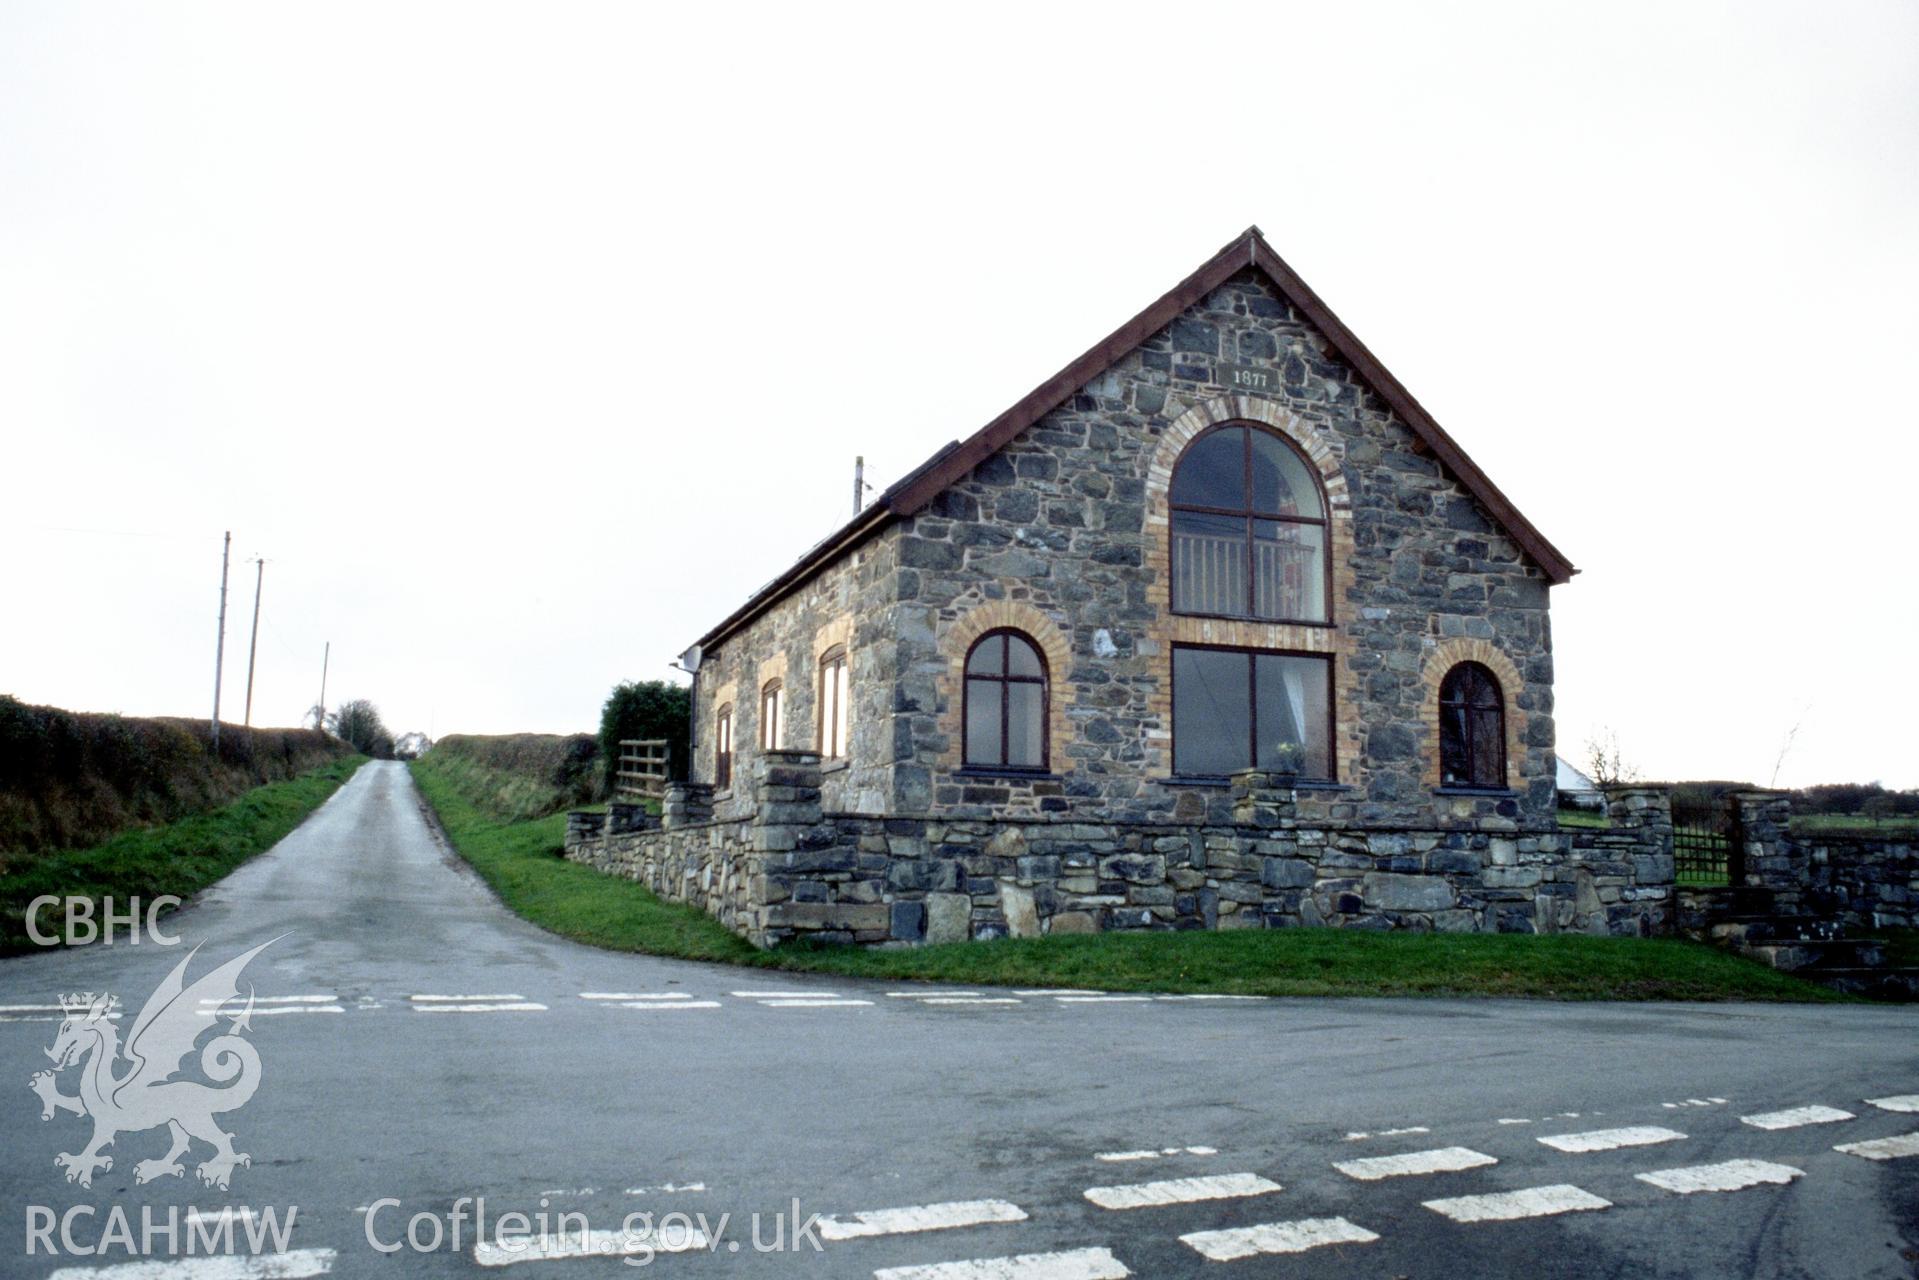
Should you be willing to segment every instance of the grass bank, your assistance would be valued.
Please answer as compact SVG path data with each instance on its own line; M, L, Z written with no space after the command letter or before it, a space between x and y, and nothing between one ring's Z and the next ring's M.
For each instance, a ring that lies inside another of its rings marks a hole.
M510 822L532 820L574 807L585 807L605 797L605 781L598 740L591 735L514 734L510 735L450 735L438 741L423 759L430 761L432 770L453 785L460 795L497 819Z
M760 952L697 910L663 901L642 886L561 859L564 815L516 823L495 820L463 797L430 757L412 765L416 781L459 851L513 910L537 925L577 941L611 949L756 967L881 979L1247 995L1452 996L1517 996L1565 999L1834 1001L1835 993L1700 944L1674 941L1557 936L1379 933L1328 929L1118 934L999 941L885 950L799 946Z
M101 899L111 897L121 913L136 895L144 902L168 893L186 899L278 842L337 790L366 760L353 755L283 781L257 787L224 806L165 826L126 832L91 847L47 853L0 875L0 954L39 949L27 936L25 914L32 899L44 895L89 897L95 901L98 920ZM42 932L57 931L55 916L43 912L40 923Z

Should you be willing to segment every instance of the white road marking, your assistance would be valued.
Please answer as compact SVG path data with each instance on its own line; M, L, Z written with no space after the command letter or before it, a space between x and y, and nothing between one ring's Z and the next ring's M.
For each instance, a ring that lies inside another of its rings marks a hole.
M547 1005L531 1002L503 1002L499 1003L454 1004L417 1004L412 1007L418 1012L494 1012L547 1011Z
M873 1001L858 999L826 998L782 999L761 1001L761 1007L770 1008L806 1008L871 1006Z
M1759 1185L1784 1185L1804 1175L1804 1171L1790 1166L1752 1159L1736 1159L1718 1163L1662 1170L1636 1174L1638 1180L1680 1194L1736 1191Z
M1180 1236L1179 1240L1212 1261L1232 1261L1262 1254L1292 1254L1327 1245L1369 1243L1379 1238L1376 1233L1357 1226L1344 1218L1337 1217L1269 1223L1247 1227L1197 1232Z
M1765 1130L1778 1130L1795 1128L1810 1125L1847 1121L1855 1118L1852 1113L1820 1105L1811 1105L1801 1107L1740 1117L1741 1123Z
M1241 1001L1263 1001L1269 997L1254 995L1215 993L1185 993L1155 996L1155 999L1166 1001L1206 1001L1210 1000Z
M1073 995L1086 996L1107 994L1101 989L1047 988L1039 989L1014 989L1013 994L1020 996L1042 996L1051 995L1058 996Z
M1022 1000L1012 997L954 996L928 997L922 1000L922 1004L939 1006L950 1005L995 1005L1022 1004Z
M1629 1127L1543 1137L1537 1141L1566 1153L1583 1153L1657 1144L1685 1139L1686 1135L1670 1129L1656 1126L1633 1126Z
M970 990L951 991L941 990L920 990L918 991L889 991L884 994L891 998L914 999L924 999L936 996L954 997L977 996L983 993Z
M586 1000L603 1001L673 1001L688 1000L692 998L689 993L680 992L658 993L581 992L579 997Z
M1883 1110L1904 1113L1912 1113L1919 1112L1919 1094L1910 1094L1865 1100L1867 1104Z
M301 1280L330 1273L338 1253L331 1248L315 1248L249 1256L217 1256L189 1259L149 1259L101 1267L64 1267L52 1272L47 1280Z
M1144 995L1076 995L1055 997L1059 1004L1114 1002L1151 1002L1155 997Z
M64 1006L57 1004L24 1004L22 1005L0 1005L0 1013L49 1012L64 1012Z
M1184 1154L1208 1156L1218 1154L1217 1148L1205 1146L1189 1146L1185 1147L1168 1147L1156 1150L1145 1150L1099 1153L1095 1154L1094 1159L1105 1162L1119 1162L1161 1158L1165 1156Z
M669 1182L656 1187L629 1187L624 1189L624 1195L640 1195L662 1193L704 1192L708 1187L702 1182L679 1184Z
M1901 1158L1919 1155L1919 1131L1885 1138L1839 1145L1834 1147L1835 1151L1877 1161Z
M1461 1147L1451 1147L1396 1155L1372 1157L1334 1163L1335 1169L1357 1180L1373 1181L1391 1177L1453 1172L1488 1166L1498 1163L1495 1157Z
M286 1014L342 1014L346 1010L338 1004L322 1005L304 1005L285 1005L251 1009L250 1017L259 1017ZM224 1011L218 1008L201 1008L197 1010L199 1016L213 1017L222 1015L234 1018L241 1016L241 1010L228 1005Z
M986 1224L1024 1221L1029 1216L1017 1206L1004 1200L987 1199L944 1203L860 1212L843 1217L822 1215L818 1220L818 1230L821 1240L835 1241L882 1235L914 1233Z
M748 999L834 998L838 996L836 992L820 990L789 990L747 991L737 990L729 993L734 997Z
M538 1236L510 1236L476 1245L472 1253L475 1263L483 1267L500 1267L520 1263L572 1258L629 1256L704 1250L708 1243L707 1235L696 1229L689 1228L684 1231L668 1230L664 1232L597 1230Z
M508 1001L523 1001L527 998L517 993L490 993L488 994L456 995L430 994L414 994L408 998L415 1003L445 1002Z
M1499 1118L1496 1123L1503 1126L1520 1125L1533 1123L1532 1119L1524 1118Z
M1576 1212L1602 1210L1611 1207L1611 1202L1571 1185L1559 1184L1508 1192L1423 1201L1425 1207L1460 1223L1506 1221Z
M1719 1097L1710 1097L1706 1100L1716 1105L1727 1105L1728 1099Z
M1021 1255L882 1269L874 1272L874 1280L1123 1280L1132 1273L1103 1246L1051 1253Z
M683 1002L641 1001L620 1002L616 1007L632 1009L663 1010L714 1009L723 1007L720 1001L687 1000Z
M1281 1185L1251 1173L1185 1178L1126 1185L1093 1187L1084 1192L1085 1198L1102 1208L1120 1210L1262 1195L1281 1191Z
M308 995L251 997L252 1003L256 1005L305 1004L337 1004L338 996L334 994L310 994ZM239 1003L246 1003L238 997L231 997L224 1001L203 998L199 1002L202 1006Z
M1345 1135L1345 1141L1360 1141L1378 1137L1388 1137L1427 1134L1431 1131L1426 1125L1382 1130L1377 1132L1355 1131Z

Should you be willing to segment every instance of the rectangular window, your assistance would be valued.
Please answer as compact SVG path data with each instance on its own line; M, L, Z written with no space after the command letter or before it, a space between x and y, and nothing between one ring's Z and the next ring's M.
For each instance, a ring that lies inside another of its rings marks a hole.
M1174 773L1183 776L1220 776L1251 767L1296 772L1307 779L1332 779L1330 661L1324 657L1267 652L1175 646L1173 653L1173 715Z
M717 790L730 787L733 761L732 742L732 710L730 705L720 711L717 717L715 739L715 761L714 784Z
M844 649L836 648L826 653L821 666L819 740L821 753L827 759L842 759L847 756L849 739L848 676L848 660Z
M764 750L780 749L783 713L783 687L776 682L765 689L762 695L760 730L760 747Z

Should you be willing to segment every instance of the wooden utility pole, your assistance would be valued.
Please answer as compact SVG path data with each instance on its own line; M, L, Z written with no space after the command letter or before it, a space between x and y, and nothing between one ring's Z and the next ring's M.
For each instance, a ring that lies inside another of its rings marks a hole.
M216 648L216 677L211 728L213 746L217 750L220 738L220 706L223 669L224 639L231 535L229 530L224 534L218 629Z
M330 661L330 641L327 641L323 653L323 669L318 708L318 714L315 728L324 731L325 705L325 699L328 665Z
M256 593L251 634L244 724L250 729L251 703L253 691L261 595L263 580L264 558L254 557L257 568L256 579Z
M864 461L863 456L856 456L853 486L853 493L852 514L857 517L863 509L865 484L863 479L864 467Z

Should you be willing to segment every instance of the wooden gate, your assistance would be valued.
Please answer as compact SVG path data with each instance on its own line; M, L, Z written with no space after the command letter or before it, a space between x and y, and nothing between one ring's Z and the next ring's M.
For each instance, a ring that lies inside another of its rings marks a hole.
M620 800L663 800L668 776L669 746L667 740L620 740L619 766L614 779L614 798Z

